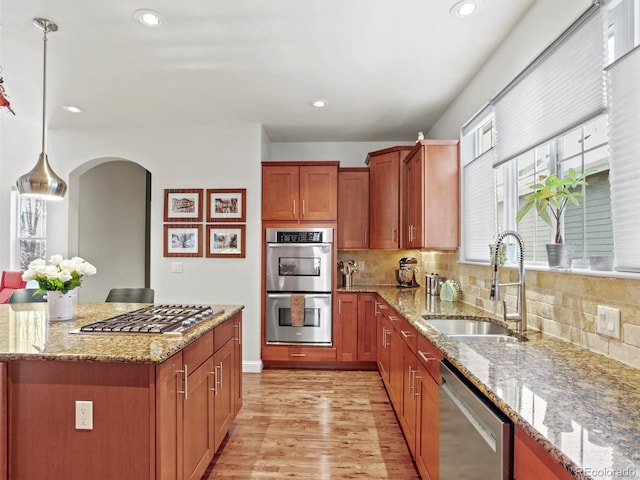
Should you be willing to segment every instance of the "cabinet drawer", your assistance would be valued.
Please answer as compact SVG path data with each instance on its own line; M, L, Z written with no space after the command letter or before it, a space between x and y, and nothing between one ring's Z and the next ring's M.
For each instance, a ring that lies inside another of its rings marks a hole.
M400 317L398 324L399 335L412 352L415 354L417 353L417 332L414 326L407 320L403 317Z
M189 372L192 372L197 368L208 358L213 354L213 334L211 330L204 335L185 347L183 351L183 360L185 365L187 365Z
M235 338L235 327L233 321L226 321L213 329L214 347L213 351L216 352L222 347L230 340Z
M421 335L418 335L417 342L417 356L419 360L431 376L436 382L440 383L439 363L443 358L442 353L425 337Z

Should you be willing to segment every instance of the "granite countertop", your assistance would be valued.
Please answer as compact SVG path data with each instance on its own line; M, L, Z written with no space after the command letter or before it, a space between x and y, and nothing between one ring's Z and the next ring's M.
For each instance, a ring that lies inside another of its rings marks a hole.
M441 350L445 358L465 376L517 425L525 431L577 478L590 479L640 477L640 370L631 367L554 337L533 331L526 333L527 341L503 343L481 340L461 342L448 338L426 322L423 315L433 318L458 317L481 317L502 323L487 312L461 302L441 302L438 297L427 296L425 288L401 289L390 286L356 286L349 288L340 288L339 292L376 292Z
M181 336L157 334L97 333L81 334L72 332L84 325L147 306L149 304L123 303L80 303L76 305L73 320L61 322L49 322L46 317L46 303L7 304L0 305L0 361L25 360L92 361L103 362L150 363L160 363L196 339L242 310L242 305L215 305L213 309L223 309L223 312L198 325Z

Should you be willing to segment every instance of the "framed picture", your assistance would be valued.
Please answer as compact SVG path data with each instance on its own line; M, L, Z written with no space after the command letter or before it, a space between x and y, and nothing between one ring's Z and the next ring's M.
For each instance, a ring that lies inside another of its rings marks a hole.
M203 189L165 189L164 218L164 222L201 222L203 218Z
M246 189L206 189L207 207L207 222L246 222Z
M202 257L202 241L203 233L201 224L164 224L164 257Z
M219 257L226 257L245 258L245 225L207 225L207 244L206 257L214 258Z

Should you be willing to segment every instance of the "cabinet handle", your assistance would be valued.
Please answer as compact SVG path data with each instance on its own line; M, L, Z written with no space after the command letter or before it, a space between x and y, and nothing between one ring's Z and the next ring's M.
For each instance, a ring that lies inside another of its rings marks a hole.
M418 353L422 358L424 361L428 363L430 361L435 359L432 357L428 357L426 356L428 355L421 351L418 351Z
M367 229L365 229L367 228L363 229L364 235L364 243L366 246L367 242Z
M391 330L387 330L386 329L384 338L385 340L385 348L389 347L390 345L390 343L385 339L387 339L386 335L391 333Z
M296 215L296 200L293 200L292 203L292 214L294 218Z
M237 334L236 339L236 343L237 341L238 345L241 345L241 324L239 323L238 322L235 326Z
M401 334L402 334L404 338L408 338L414 336L410 334L403 330L401 330Z
M302 214L302 218L304 218L305 214L305 200L302 200L302 212L301 212Z
M342 302L340 298L339 301L339 303L338 314L341 315L341 306Z
M382 310L386 309L387 307L386 305L381 303L375 302L376 311L375 313L376 315L380 314Z
M417 387L417 385L414 385L414 391L413 395L414 399L420 396L419 390ZM421 377L414 374L414 381L421 381ZM417 370L416 371L417 373Z
M177 373L183 373L183 389L181 392L180 389L177 393L185 395L184 396L184 400L188 400L188 368L187 364L184 364L184 366L182 370L178 370Z
M214 370L210 372L213 378L213 388L209 389L211 391L215 394L213 395L217 395L218 391L217 390L217 366L214 366Z
M413 370L411 366L408 367L409 375L409 393L413 395L414 389L414 375L417 370L415 371Z
M392 230L392 241L395 242L397 241L397 230L398 229L394 228Z
M390 321L398 321L398 317L392 316L390 316L388 317Z
M386 347L386 333L387 331L385 327L383 327L382 338L382 345L385 349Z
M289 356L294 357L304 357L307 355L303 353L292 353L290 354L289 355Z

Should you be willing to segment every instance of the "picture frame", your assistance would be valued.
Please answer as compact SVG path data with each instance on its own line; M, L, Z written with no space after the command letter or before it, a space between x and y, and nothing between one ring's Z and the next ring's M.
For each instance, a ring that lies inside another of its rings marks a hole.
M203 228L202 224L164 224L164 257L201 257L203 248Z
M164 222L202 222L203 216L203 189L164 189Z
M222 257L231 258L245 258L245 251L246 241L245 236L246 230L245 225L229 224L217 224L215 225L207 225L206 244L206 257L211 258L218 258Z
M206 194L207 213L206 222L246 222L246 189L207 189Z

